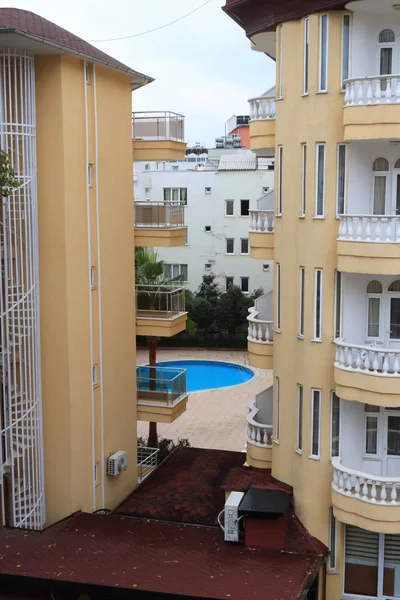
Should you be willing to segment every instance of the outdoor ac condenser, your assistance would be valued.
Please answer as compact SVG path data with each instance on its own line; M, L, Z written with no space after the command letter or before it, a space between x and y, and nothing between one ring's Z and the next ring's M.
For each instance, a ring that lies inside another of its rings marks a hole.
M239 542L239 532L238 509L241 501L242 501L244 494L243 492L231 492L225 504L224 523L224 540L231 542Z
M123 471L127 470L128 464L128 456L127 452L123 451L118 451L108 457L108 461L107 470L108 475L117 476Z

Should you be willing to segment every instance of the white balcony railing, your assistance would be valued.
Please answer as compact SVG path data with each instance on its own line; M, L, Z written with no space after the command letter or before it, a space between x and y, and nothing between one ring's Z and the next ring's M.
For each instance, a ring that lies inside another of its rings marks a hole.
M250 110L250 121L259 120L266 120L275 119L276 111L276 101L275 97L271 97L261 96L249 100Z
M249 316L247 317L248 323L248 341L264 344L273 344L273 322L268 320L263 320L259 318L259 313L254 306L249 309Z
M392 377L400 377L400 350L387 349L355 344L348 344L342 338L338 338L334 340L336 346L335 367L345 370L377 376Z
M349 79L345 81L345 106L364 106L380 104L395 104L400 103L400 75L384 75L380 76L366 77Z
M374 215L341 215L340 219L339 234L338 241L374 242L387 243L400 243L400 217L387 215L382 216Z
M374 503L389 506L400 506L400 478L380 477L344 467L341 458L332 458L333 474L332 489L341 494L368 503Z
M137 455L138 477L138 483L140 483L146 479L154 470L157 466L157 464L159 449L145 446L137 446Z
M247 434L246 438L247 442L259 447L268 448L272 447L272 433L273 429L272 425L265 424L258 422L258 416L260 409L256 405L256 400L254 400L249 403L249 413L247 417Z
M270 210L250 209L249 212L250 219L249 228L249 232L264 233L274 233L274 210Z

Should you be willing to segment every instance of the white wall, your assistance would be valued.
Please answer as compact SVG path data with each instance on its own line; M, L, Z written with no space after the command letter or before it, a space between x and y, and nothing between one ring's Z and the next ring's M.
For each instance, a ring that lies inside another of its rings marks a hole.
M380 457L372 458L365 457L365 417L364 404L360 402L341 401L341 448L342 464L346 467L377 476L382 475L382 465ZM380 420L380 428L383 429L383 417ZM381 435L379 440L383 442L383 435ZM381 455L381 447L379 449Z
M216 281L225 289L225 277L234 277L234 283L240 285L240 276L249 276L249 292L261 287L268 293L272 288L272 262L253 259L248 255L240 255L240 238L249 238L249 217L240 217L240 199L250 199L250 208L257 208L257 200L263 193L263 188L268 187L272 190L274 183L274 172L265 170L249 171L227 171L193 170L193 165L189 163L190 169L174 171L166 170L140 172L135 162L135 171L139 180L135 183L136 195L144 199L143 187L151 187L150 201L163 201L163 187L183 187L188 189L188 201L185 210L185 223L188 227L188 244L183 247L158 249L159 256L168 263L179 264L188 264L188 288L195 291L201 283L203 275L213 273L216 277ZM233 199L235 203L235 217L225 217L225 199ZM235 238L235 255L226 255L226 238ZM207 272L204 265L212 260L212 270ZM264 272L263 264L270 264L269 272ZM211 225L211 233L205 232L205 225ZM205 187L211 187L211 194L205 194Z

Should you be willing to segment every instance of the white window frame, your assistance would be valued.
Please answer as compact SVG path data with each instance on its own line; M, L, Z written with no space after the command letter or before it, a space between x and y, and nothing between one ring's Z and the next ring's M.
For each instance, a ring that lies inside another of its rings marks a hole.
M348 157L347 144L340 143L337 147L337 168L336 191L336 218L340 218L340 215L346 214L347 194L347 177L348 173L347 164ZM340 152L341 148L344 148L344 182L343 205L343 212L339 212L339 193L340 171Z
M364 411L364 443L363 456L366 458L379 458L381 455L381 412L372 412ZM377 434L376 453L367 453L367 418L376 418L377 424Z
M329 512L329 548L330 552L328 560L328 569L327 569L329 573L337 573L337 563L338 531L337 522L334 516L332 507L330 507ZM334 549L332 549L332 537L334 540Z
M351 14L343 14L342 17L341 45L341 71L340 90L345 92L344 80L345 82L344 71L344 45L345 39L344 35L345 27L344 28L345 19L348 19L349 23L349 36L348 40L349 52L348 50L347 78L350 78L350 66L351 60L350 62L351 39Z
M335 273L334 306L334 335L335 339L342 337L342 318L343 296L343 277L341 271L336 270ZM337 315L338 303L339 299L339 315ZM340 285L338 284L340 280Z
M321 431L321 401L322 393L321 389L316 388L312 388L311 393L311 439L310 454L309 458L316 460L320 460ZM318 416L318 452L316 455L313 451L313 446L314 438L313 434L314 430L314 402L317 395L319 405Z
M276 375L275 380L275 416L274 423L275 421L274 442L279 444L280 426L280 379Z
M248 276L241 276L240 279L240 288L243 294L247 294L246 295L250 293L250 277ZM241 288L243 288L243 281L246 280L247 278L248 289L249 290L245 291Z
M308 16L304 20L304 37L303 46L304 44L303 53L303 96L308 95L309 91L309 37L310 21Z
M321 14L319 20L319 49L318 82L318 93L325 93L328 91L329 61L329 14ZM323 88L322 75L323 58L322 56L323 24L324 19L326 22L326 54L324 62L326 78L326 84Z
M94 465L94 475L93 473L94 478L94 482L95 486L99 486L100 484L100 482L98 478L99 468L99 462L96 462Z
M236 279L232 276L226 276L225 279L225 287L226 291L228 290L230 286L234 287L234 279ZM231 280L231 285L228 285L228 280Z
M280 295L281 297L281 267L280 263L276 263L276 329L279 333L281 326L281 300Z
M182 267L185 266L186 268L186 273L187 277L182 281L187 281L188 279L188 264L186 263L166 263L166 267L170 268L170 278L174 278L175 277L184 275L184 273L182 273ZM176 276L173 271L177 267L178 272Z
M277 100L279 100L283 98L283 28L282 23L279 27L279 72L278 91L278 95Z
M303 142L302 147L302 195L301 212L300 216L304 218L306 214L307 182L307 144Z
M98 365L97 363L92 365L92 385L93 387L97 387L99 384L98 369Z
M296 451L298 454L302 454L303 444L303 420L304 398L304 389L302 385L298 383L297 388L297 438Z
M225 217L230 218L234 218L235 216L235 201L232 199L226 199L225 202ZM232 203L232 214L228 214L227 209L228 203Z
M278 182L277 205L277 216L282 216L282 184L283 178L282 180L283 171L282 166L283 168L283 145L278 145Z
M187 205L188 192L188 188L186 187L164 187L163 190L163 202L175 204L178 203ZM178 198L179 199L175 200L172 199L173 193L176 189L178 192ZM182 200L182 197L181 190L186 190L186 200ZM165 191L169 190L170 199L168 200L165 199Z
M376 341L381 340L382 324L382 308L383 304L382 302L383 294L375 293L367 293L367 305L366 309L367 313L366 328L366 340L372 340ZM369 300L373 298L379 299L379 315L378 332L378 336L370 336L368 331L369 321Z
M325 216L325 203L326 181L326 143L316 143L316 176L315 199L315 219L323 219ZM318 213L319 209L319 202L318 204L319 197L319 193L318 186L320 170L321 166L320 161L320 148L324 148L323 157L323 168L322 175L323 179L322 200L322 210L321 214Z
M229 256L231 256L235 254L235 238L226 238L225 241L225 254ZM231 240L233 243L233 248L232 252L228 252L228 240Z
M92 83L93 63L85 62L85 80L86 84L91 85Z
M304 303L305 281L305 267L300 267L299 291L299 332L298 337L302 339L304 338Z
M93 165L92 163L88 163L87 168L87 173L88 187L93 187Z
M320 268L316 268L314 274L314 324L313 341L322 341L322 333L323 317L322 313L323 305L323 270ZM318 274L321 274L319 279L320 283L320 288L319 301L318 298L317 291L318 285ZM317 330L318 328L317 315L318 301L319 303L319 336Z
M342 411L341 400L334 391L331 392L330 413L330 459L340 457L341 453L341 427ZM332 453L333 447L333 403L335 396L339 402L339 425L338 423L339 431L338 455Z
M93 265L90 270L90 284L91 290L94 290L96 287L95 271L95 267Z
M250 251L250 249L249 238L240 238L240 255L244 255L245 256L249 255ZM242 249L242 243L243 241L247 241L247 252L243 252Z

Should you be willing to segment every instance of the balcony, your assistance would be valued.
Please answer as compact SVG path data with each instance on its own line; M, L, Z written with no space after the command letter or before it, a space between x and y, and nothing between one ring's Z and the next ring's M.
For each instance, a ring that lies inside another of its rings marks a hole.
M400 350L374 347L346 342L344 339L339 338L334 340L336 351L334 366L334 379L336 386L336 393L340 398L351 401L363 402L377 406L398 407L400 403L399 399L400 391Z
M249 232L250 254L251 257L260 259L273 260L274 256L274 210L269 210L251 209L249 212L250 219Z
M259 468L266 468L270 469L272 465L272 417L273 395L273 386L256 395L256 399L249 403L249 413L247 417L247 434L246 438L247 446L247 454L246 459L247 465Z
M340 219L339 234L337 241L338 263L338 270L345 272L356 273L399 274L400 246L400 217L387 215L342 215Z
M344 120L344 141L380 139L400 139L400 131L399 107L400 99L400 75L384 75L382 76L364 77L349 79L345 81Z
M186 370L145 366L141 366L136 369L137 389L138 420L152 422L171 423L177 419L186 409L188 395L186 389Z
M250 365L258 368L269 369L273 369L273 333L272 310L272 292L271 292L260 297L255 300L255 306L249 309L249 316L247 317L248 325L248 352Z
M258 154L273 154L275 146L275 127L276 105L276 98L268 96L261 96L249 100L250 110L250 148Z
M138 284L136 287L136 335L163 337L171 337L186 329L187 312L185 312L185 290L183 287L150 285Z
M185 157L186 145L184 141L184 116L172 112L166 111L164 112L132 112L132 118L133 140L133 161L147 161L167 160L183 161Z
M173 247L185 245L187 229L184 224L184 203L162 202L144 202L136 201L135 204L135 245L140 246Z

